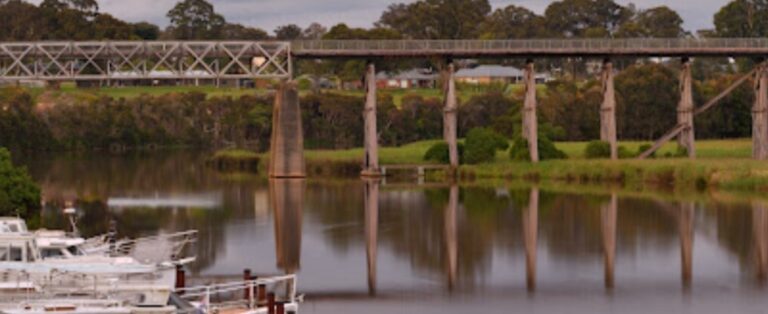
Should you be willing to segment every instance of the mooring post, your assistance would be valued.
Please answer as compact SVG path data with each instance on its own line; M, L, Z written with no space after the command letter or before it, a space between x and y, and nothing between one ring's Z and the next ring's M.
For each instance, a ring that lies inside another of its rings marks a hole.
M267 310L268 314L275 314L276 310L276 305L275 294L271 292L270 292L267 297Z
M266 305L267 299L267 289L266 284L259 284L257 287L257 307L261 307Z
M536 87L535 72L533 60L527 60L524 73L525 87L525 97L523 109L523 130L522 137L528 141L531 162L537 163L539 161L538 142L536 108L537 104L536 95Z
M686 149L688 154L689 158L696 158L695 144L694 121L694 106L692 80L691 67L690 59L683 57L680 75L680 86L681 98L677 108L678 114L678 124L684 126L678 138L679 145Z
M301 112L299 104L299 96L296 84L293 82L283 82L275 96L275 100L272 121L272 131L270 157L269 172L270 177L275 178L303 178L306 176L303 146L304 145Z
M445 81L444 96L444 140L448 146L449 154L449 160L452 172L455 173L459 165L459 161L457 137L457 117L458 103L455 82L455 66L453 62L449 60L444 77Z
M600 123L601 121L601 141L610 143L611 159L614 160L618 159L618 150L615 112L616 100L614 86L614 81L613 64L610 59L606 59L603 64L602 82L603 100L601 108Z
M183 267L183 265L176 265L176 279L175 286L176 290L185 288L185 271ZM181 291L179 294L183 294Z
M601 207L601 218L604 258L604 276L605 287L611 290L614 286L616 240L616 227L617 217L618 197L616 193L612 193L610 201Z
M363 113L364 123L364 146L365 152L363 169L361 175L364 176L380 176L378 150L377 112L377 97L376 74L375 64L372 62L367 63L367 69L365 77L366 91L366 99Z
M251 269L245 269L243 272L243 279L246 284L245 290L244 293L244 299L247 300L251 300L252 293L251 295L252 284L249 284L249 281L252 280Z
M755 99L752 111L753 123L753 158L759 160L765 160L768 156L768 69L765 63L759 65L755 75Z

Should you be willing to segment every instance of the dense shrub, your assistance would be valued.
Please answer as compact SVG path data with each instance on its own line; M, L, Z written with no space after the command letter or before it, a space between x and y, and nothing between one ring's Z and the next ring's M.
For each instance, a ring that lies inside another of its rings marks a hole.
M560 159L564 159L568 157L564 152L556 148L553 142L548 138L544 136L539 136L538 144L539 156L539 160ZM514 142L510 154L511 160L517 160L526 161L530 160L530 152L528 146L528 141L519 136Z
M638 147L638 150L636 156L639 156L646 151L652 147L652 144L643 144ZM654 152L648 157L653 158L657 157L656 156L656 152Z
M603 141L592 141L587 144L585 151L585 156L587 159L610 158L611 156L611 150L610 143Z
M464 162L468 164L475 164L492 161L495 157L497 150L506 150L510 147L507 139L490 129L486 128L475 128L470 130L465 140Z
M449 164L450 160L448 144L444 142L440 142L435 144L425 153L424 160L427 161L432 161L444 164ZM464 147L460 142L457 146L460 164L463 161Z
M11 216L19 215L26 216L33 210L40 208L40 190L27 173L25 168L16 168L12 163L9 151L4 148L0 148L0 215Z
M636 154L630 151L624 146L619 146L618 149L618 157L621 159L626 159L633 158L637 156Z

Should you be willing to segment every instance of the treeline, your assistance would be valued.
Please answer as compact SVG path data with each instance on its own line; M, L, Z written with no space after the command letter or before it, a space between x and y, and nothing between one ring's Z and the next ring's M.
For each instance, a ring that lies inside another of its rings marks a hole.
M678 13L666 6L639 8L632 4L624 6L612 0L562 0L552 2L541 16L523 6L511 5L493 10L489 0L424 0L390 5L370 29L352 29L340 24L327 28L317 23L309 24L305 29L293 23L277 27L272 35L257 27L228 22L207 0L181 0L166 14L170 25L164 29L147 22L131 23L120 20L107 13L100 12L97 0L44 0L38 5L19 0L0 0L0 40L77 40L184 39L261 39L272 38L285 40L302 39L354 39L377 38L438 39L575 38L655 37L662 38L692 36L682 26L684 22ZM765 1L731 0L713 16L715 29L698 31L699 36L762 37L768 34L768 5Z
M216 147L244 147L264 151L268 149L271 129L273 96L209 97L202 93L169 94L157 96L144 95L135 98L75 97L63 94L46 93L35 98L26 90L19 88L4 88L0 94L0 145L16 150L125 149L129 148L173 146ZM620 139L651 140L660 136L676 123L676 107L679 97L677 73L669 66L657 64L631 66L616 77L618 130ZM542 126L553 140L587 141L599 138L599 109L602 99L600 84L595 81L580 83L569 81L549 82L540 95L539 116ZM300 100L307 148L338 149L362 146L363 140L363 95L354 96L330 92L305 93ZM378 102L379 139L384 146L395 146L421 140L442 138L443 103L441 98L406 94L397 106L391 94L381 93ZM462 138L473 128L488 127L511 140L520 134L522 95L491 91L474 96L459 105L459 134ZM699 138L751 137L751 107L755 96L748 82L723 100L721 105L696 118L696 133ZM737 74L696 82L695 96L699 104L711 98L737 79Z

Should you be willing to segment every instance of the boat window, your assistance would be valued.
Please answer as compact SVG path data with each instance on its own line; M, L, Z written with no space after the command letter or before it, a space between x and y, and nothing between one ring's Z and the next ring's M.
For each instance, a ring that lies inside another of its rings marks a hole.
M82 255L78 247L76 246L70 246L68 247L67 248L67 252L68 250L70 254L74 256Z
M12 261L19 262L23 261L23 255L22 248L18 247L12 247L11 246L10 251L9 261Z
M63 254L60 249L54 248L47 248L41 250L41 258L45 259L50 258L54 258L63 256Z
M4 247L0 247L0 261L4 261L8 260L8 248Z
M12 224L8 225L9 230L12 232L19 232L19 229L17 225L15 224Z

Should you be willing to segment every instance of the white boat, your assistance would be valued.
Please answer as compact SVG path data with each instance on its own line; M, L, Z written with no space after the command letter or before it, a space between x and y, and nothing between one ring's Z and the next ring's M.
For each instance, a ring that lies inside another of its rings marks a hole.
M299 305L303 300L303 296L297 295L297 275L285 275L281 276L266 277L251 280L177 289L171 302L183 313L216 313L239 314L258 314L277 313L274 308L270 311L270 306L281 306L285 313L294 314L299 312ZM267 297L267 290L275 294L271 304Z

